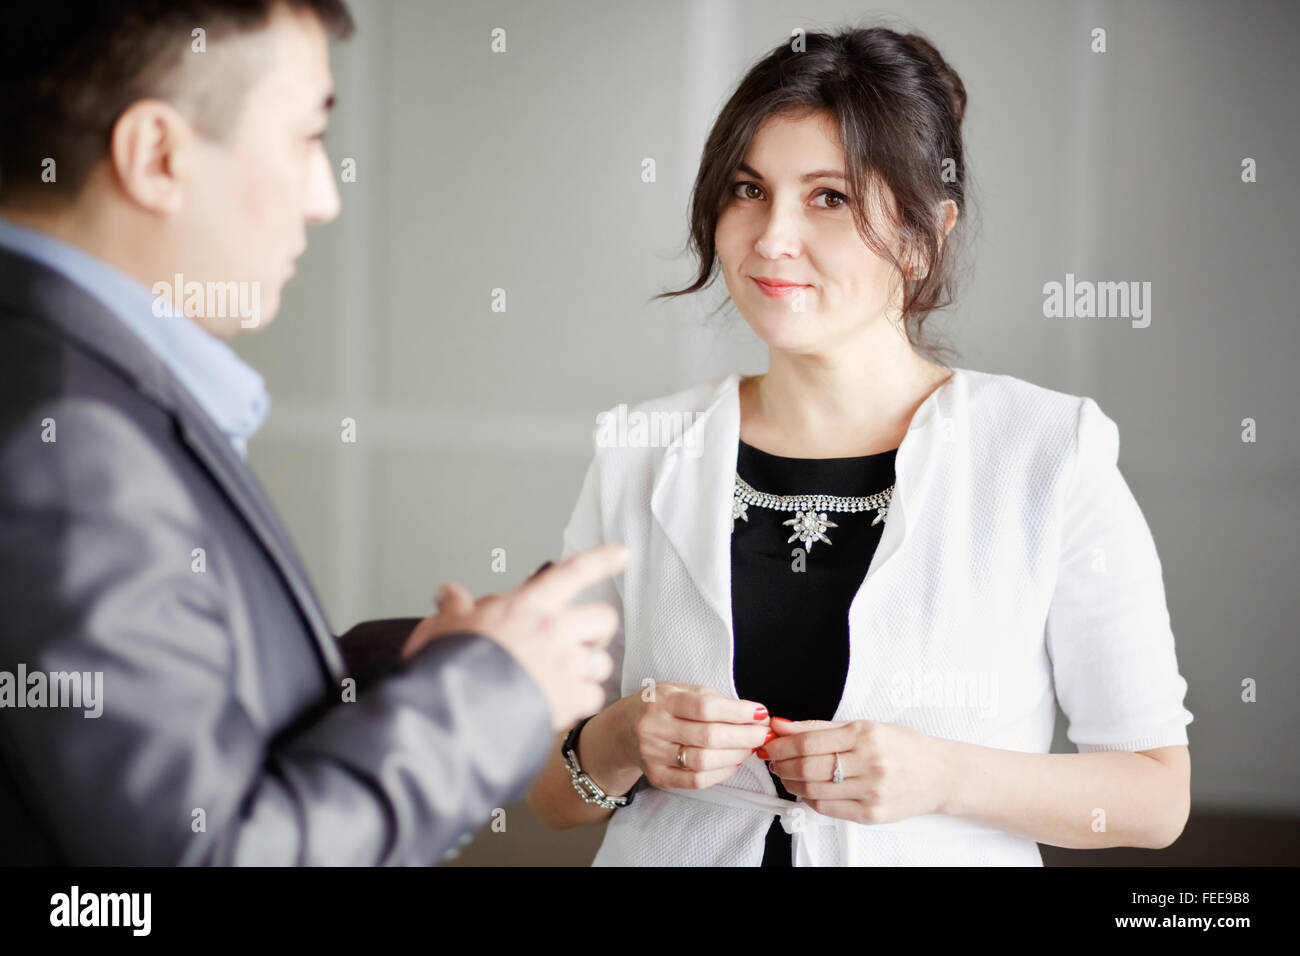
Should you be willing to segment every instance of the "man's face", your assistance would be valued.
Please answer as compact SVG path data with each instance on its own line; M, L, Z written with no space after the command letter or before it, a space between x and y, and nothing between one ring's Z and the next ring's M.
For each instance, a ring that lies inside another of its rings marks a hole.
M314 15L279 6L265 29L228 40L248 47L240 50L241 68L257 71L232 128L218 141L200 138L181 176L185 179L184 208L178 224L185 283L225 284L225 307L208 295L200 322L211 332L224 336L266 325L278 311L282 289L306 246L306 225L325 223L337 216L340 203L331 166L322 141L333 97L326 33Z

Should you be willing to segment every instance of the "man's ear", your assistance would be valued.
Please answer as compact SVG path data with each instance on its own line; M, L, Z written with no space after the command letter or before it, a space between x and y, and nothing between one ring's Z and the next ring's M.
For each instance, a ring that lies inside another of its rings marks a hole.
M193 162L197 136L189 122L172 104L156 99L142 99L134 102L120 115L113 127L110 142L109 160L117 181L127 197L139 206L158 213L173 214L179 211L183 203L185 176L188 164Z

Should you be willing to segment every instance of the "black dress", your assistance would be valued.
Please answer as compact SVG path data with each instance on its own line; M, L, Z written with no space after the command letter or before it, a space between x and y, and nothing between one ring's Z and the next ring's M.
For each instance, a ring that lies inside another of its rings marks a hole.
M828 513L826 518L838 526L824 532L832 544L814 540L802 560L804 570L796 571L800 541L787 542L794 528L783 523L795 514L749 505L745 519L735 519L731 542L734 649L733 677L738 696L767 706L770 716L796 720L832 720L840 702L849 664L848 609L864 578L886 522L871 525L878 512ZM769 454L740 441L737 460L738 474L757 491L778 495L817 494L856 497L879 493L893 484L896 449L869 456L827 459L794 459ZM768 832L762 866L792 866L792 842L775 815ZM778 794L785 799L795 799L773 774Z

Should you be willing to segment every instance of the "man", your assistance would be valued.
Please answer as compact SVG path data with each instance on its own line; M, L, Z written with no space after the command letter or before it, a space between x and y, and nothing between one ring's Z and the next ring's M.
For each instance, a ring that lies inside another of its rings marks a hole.
M577 593L621 570L627 553L616 547L588 551L540 573L512 594L475 601L455 584L444 588L431 618L366 625L335 639L294 549L243 459L244 444L267 410L261 380L218 337L268 323L305 241L305 226L332 220L340 204L321 139L332 101L327 32L345 38L353 26L341 0L135 0L44 5L21 31L5 30L0 51L0 551L0 862L118 864L275 863L427 864L436 862L497 806L520 798L549 751L552 734L601 707L617 614L607 605L568 606Z

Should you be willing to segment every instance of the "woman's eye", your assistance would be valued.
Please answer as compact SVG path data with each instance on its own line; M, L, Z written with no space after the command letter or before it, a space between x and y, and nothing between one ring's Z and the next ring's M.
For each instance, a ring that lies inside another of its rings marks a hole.
M847 197L836 191L827 189L818 194L818 198L825 198L826 202L824 208L834 209L842 207L847 201Z
M761 188L752 182L743 181L733 184L733 194L736 198L749 199L756 199L761 197L758 195L751 195L746 191L751 188L761 195Z

